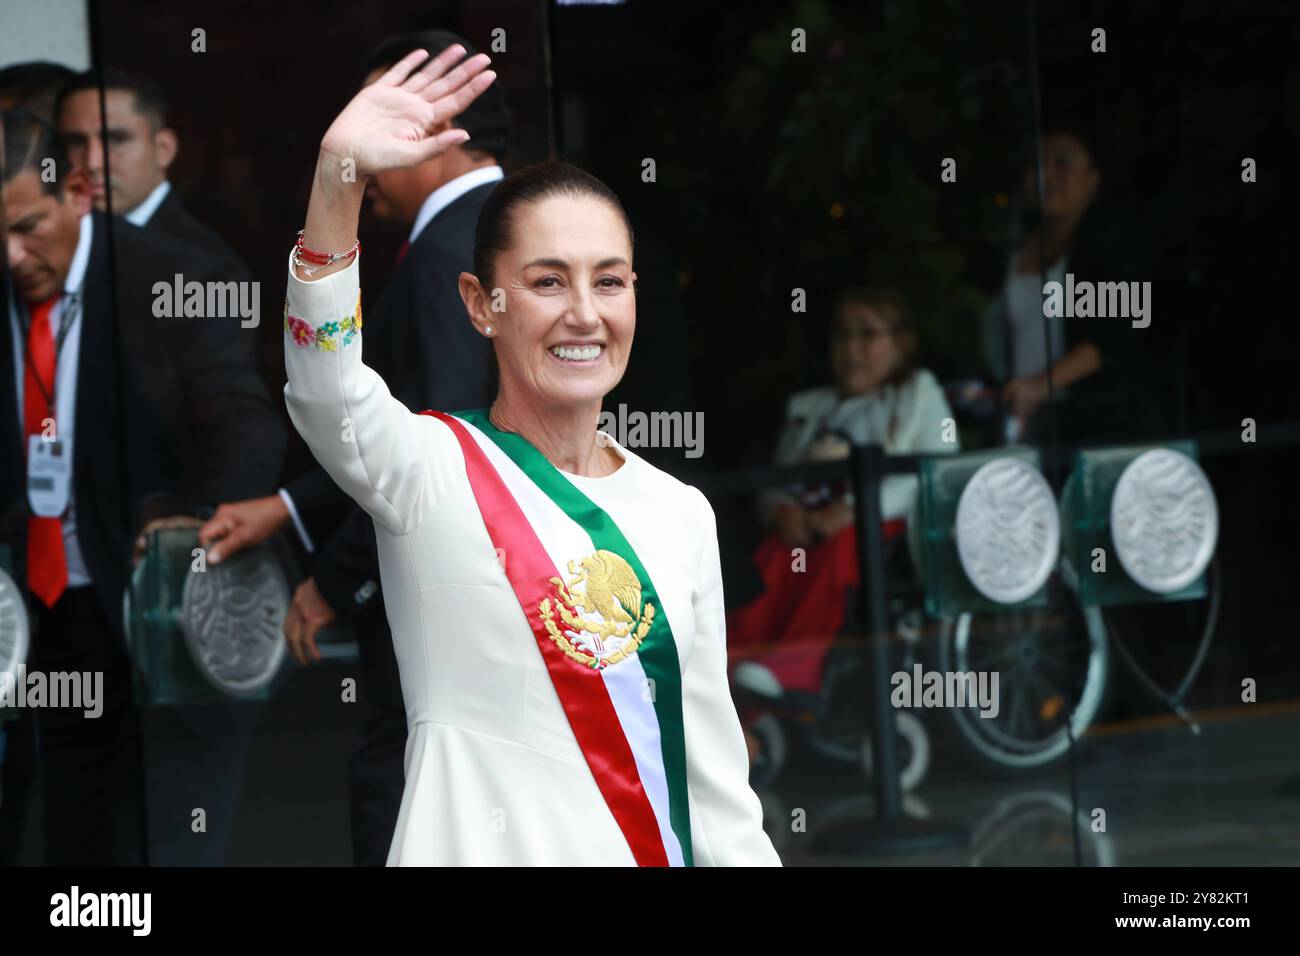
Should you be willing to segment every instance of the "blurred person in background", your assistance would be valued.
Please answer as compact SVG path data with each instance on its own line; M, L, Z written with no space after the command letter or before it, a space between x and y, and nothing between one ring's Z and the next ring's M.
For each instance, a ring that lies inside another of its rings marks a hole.
M171 125L169 100L160 86L148 80L111 68L104 70L104 95L106 123L100 109L100 90L95 73L88 71L71 78L61 89L55 107L56 125L72 164L89 172L94 209L121 215L136 226L152 228L202 250L207 257L221 263L231 279L243 280L249 276L246 266L224 239L189 213L180 196L168 180L168 172L180 150L179 136Z
M1076 282L1127 282L1151 278L1144 255L1132 238L1132 229L1104 229L1095 206L1103 177L1094 142L1080 127L1060 122L1049 126L1042 137L1043 185L1040 227L1031 228L1009 257L1000 292L983 317L986 357L995 378L1002 383L1002 397L1017 440L1041 445L1049 436L1049 415L1057 413L1057 436L1062 440L1113 440L1150 435L1159 429L1162 418L1154 392L1142 371L1136 330L1125 317L1044 317L1044 283L1066 283L1067 272ZM1024 197L1032 208L1038 207L1038 171L1033 163L1025 170ZM1049 404L1049 374L1053 401Z
M105 71L106 128L101 121L99 90L94 73L77 74L61 89L56 104L56 128L73 167L85 170L91 185L91 200L96 212L110 212L180 251L206 274L223 282L247 282L252 277L243 261L220 236L190 215L166 177L180 147L177 135L168 123L168 101L159 86L111 68ZM256 410L237 428L225 427L190 436L186 454L197 498L212 503L243 499L275 487L287 440L264 385L256 382L256 328L244 329L238 321L212 321L204 327L210 345L218 351L224 368L240 367L237 380L246 384L248 401L257 392ZM174 275L157 268L152 279L171 282ZM243 468L232 468L229 463L242 458L247 460Z
M779 465L848 458L850 445L879 443L891 454L956 451L956 441L943 442L943 420L952 416L940 384L928 370L917 367L917 337L901 297L888 290L852 289L841 294L835 306L829 355L835 383L792 395L773 461ZM815 492L773 492L762 503L777 536L789 546L804 546L833 536L854 521L851 494L829 494L824 488L820 500ZM916 497L916 477L896 474L882 483L882 512L886 520L906 518Z
M248 282L252 278L244 262L220 236L191 215L167 177L181 144L170 122L169 100L158 84L113 68L103 70L103 114L98 76L92 71L76 75L63 85L55 105L56 126L73 166L87 171L95 210L113 213L159 237L187 246L226 282ZM170 835L155 840L152 862L168 865L222 865L233 834L232 829L251 739L262 705L254 700L146 710L144 717L149 729L146 772L151 776L151 825ZM193 453L203 475L222 475L221 461L244 455L260 466L226 474L220 484L204 488L207 501L237 500L274 488L285 445L284 429L270 415L259 414L237 432L227 429L224 434L239 441L238 447L222 447L213 434ZM256 368L256 331L228 321L211 326L228 361L237 361L250 371ZM186 807L205 806L212 821L208 839L201 842L190 837Z
M0 866L14 865L19 859L22 826L31 782L35 775L35 747L30 721L18 721L6 732L6 723L0 722ZM9 65L0 70L0 110L12 111L21 110L47 122L51 121L58 90L75 71L66 66L46 61L32 61ZM4 291L8 299L8 281Z
M234 809L220 800L243 763L206 765L212 751L174 726L175 710L144 715L135 707L121 618L122 597L131 555L153 528L199 523L190 513L242 492L275 486L284 445L283 428L241 341L240 316L158 317L154 283L180 275L204 283L222 278L200 251L91 210L89 174L69 163L53 128L27 113L4 113L6 252L12 292L0 368L20 411L3 421L23 423L27 437L48 420L72 468L72 484L61 517L31 516L21 463L33 453L31 439L15 433L6 540L15 554L24 554L33 615L43 622L32 640L32 669L102 672L111 691L106 718L85 721L78 712L43 711L38 718L47 859L53 863L220 862L232 831ZM166 511L145 525L120 512L121 474L138 469L158 477L149 485L167 490ZM22 782L6 787L3 830L23 815ZM191 813L196 805L210 811L207 833L193 834ZM140 787L148 786L149 818L138 817ZM30 713L6 733L35 733ZM54 161L54 178L42 178L46 158ZM126 527L140 532L122 546ZM128 419L125 435L112 416ZM146 766L139 765L143 733Z
M889 290L847 289L834 305L829 354L834 383L795 394L789 401L774 460L777 465L848 459L853 445L881 444L887 454L951 453L960 450L948 402L934 375L917 364L918 340L902 298ZM775 490L760 497L760 508L771 531L753 557L766 589L755 601L728 613L729 650L734 659L765 653L779 647L805 642L816 653L806 656L807 679L816 684L821 653L844 624L845 589L858 587L859 578L853 497L847 479L832 483ZM881 508L888 540L900 534L916 500L918 480L914 475L887 476L881 484ZM791 559L795 548L804 549L805 568L795 573ZM752 754L756 743L746 731Z

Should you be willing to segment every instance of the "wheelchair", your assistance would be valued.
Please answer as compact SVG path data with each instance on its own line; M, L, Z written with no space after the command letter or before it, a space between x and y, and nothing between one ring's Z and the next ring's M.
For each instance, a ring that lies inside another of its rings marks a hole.
M1079 573L1064 554L1048 581L1046 606L961 614L932 621L924 612L924 588L904 535L886 541L886 569L892 667L909 672L916 662L943 673L998 671L1000 707L996 716L982 716L977 707L895 710L901 788L905 793L921 785L932 762L931 731L941 734L967 767L983 777L1012 778L1054 773L1068 758L1071 745L1105 714L1111 698L1116 662L1123 665L1152 696L1199 733L1183 703L1208 654L1217 624L1223 582L1218 558L1207 567L1205 597L1198 600L1110 607L1086 606L1080 599ZM858 597L851 588L845 592L845 622L820 661L820 692L787 689L777 669L760 659L738 663L733 672L733 691L746 729L757 746L751 762L751 780L756 788L777 782L798 741L821 757L840 764L855 764L869 776L872 768L864 629L857 620Z
M802 746L827 763L856 766L869 777L874 763L867 717L868 708L867 640L859 619L857 588L847 587L843 594L845 612L839 632L824 643L817 641L793 652L814 658L818 674L818 691L788 686L780 661L790 659L790 654L773 654L739 662L732 672L732 689L744 729L758 742L751 763L751 783L756 787L771 787L781 775L796 746ZM891 660L896 670L910 670L916 661L924 618L905 540L900 534L887 542L890 618L894 626ZM900 710L894 715L902 790L911 792L924 780L931 763L931 741L924 722L910 711Z

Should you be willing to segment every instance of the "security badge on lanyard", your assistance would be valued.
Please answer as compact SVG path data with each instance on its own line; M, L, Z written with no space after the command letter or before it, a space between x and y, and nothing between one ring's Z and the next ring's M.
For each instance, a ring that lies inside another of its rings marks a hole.
M29 506L36 517L54 518L61 517L66 511L70 497L72 460L70 442L56 438L48 438L41 433L28 436L27 475ZM73 293L68 296L63 312L55 348L55 379L57 375L58 356L61 352L68 333L79 317L80 305L80 293ZM45 399L47 409L52 415L55 410L55 381L50 381L48 391L32 363L33 378ZM30 348L30 318L25 323L25 359L32 364Z

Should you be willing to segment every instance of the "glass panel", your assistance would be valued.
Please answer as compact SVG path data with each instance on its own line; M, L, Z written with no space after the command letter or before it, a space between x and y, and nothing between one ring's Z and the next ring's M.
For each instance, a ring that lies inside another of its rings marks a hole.
M495 177L558 156L599 177L620 199L635 238L637 343L625 375L605 397L597 427L648 463L707 492L716 520L725 599L729 684L769 835L784 864L1080 865L1293 863L1295 653L1290 611L1300 419L1294 339L1286 314L1294 253L1298 15L1292 4L1182 5L786 0L749 4L399 0L369 7L247 5L220 22L191 0L140 13L136 3L50 0L0 9L5 331L0 337L0 678L10 706L0 709L0 865L75 862L226 865L385 863L403 790L408 709L369 519L318 467L285 409L285 276L286 254L303 222L323 130L358 89L411 45L376 50L399 31L452 28L492 55L499 77L454 157L370 180L360 221L368 362L411 411L486 407L503 373L493 347L465 320L460 277L474 270L475 225ZM252 521L266 539L219 563L201 526L218 535ZM298 667L284 638L318 629L319 662ZM64 700L38 703L30 676L72 674ZM475 207L444 235L435 218L473 193Z

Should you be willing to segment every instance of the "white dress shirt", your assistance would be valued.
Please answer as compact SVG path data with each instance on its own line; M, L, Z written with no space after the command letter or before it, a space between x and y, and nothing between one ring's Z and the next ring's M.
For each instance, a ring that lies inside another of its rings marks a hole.
M55 406L56 438L64 443L68 455L72 454L75 431L75 419L81 330L85 322L84 314L75 320L66 337L56 364ZM92 242L93 222L91 215L81 217L79 241L64 284L64 293L50 312L51 334L57 342L67 294L81 290L88 264ZM75 483L71 490L68 507L61 520L69 587L84 586L91 583L76 534ZM24 417L25 343L21 321L11 301L10 313L20 436L26 442Z
M129 212L125 214L125 218L134 225L144 227L170 191L170 185L168 181L164 180L139 204Z
M425 199L411 229L408 241L413 244L423 229L436 215L461 196L482 184L501 180L505 176L500 165L492 165L472 170L446 183L435 190Z
M1050 364L1056 361L1065 351L1064 319L1060 316L1044 319L1044 276L1037 271L1027 274L1017 273L1012 256L1008 266L1005 282L1006 300L1012 338L1012 377L1019 377L1041 373ZM1046 272L1046 281L1064 283L1068 261L1064 258ZM1045 325L1051 323L1051 350L1049 354Z
M411 230L408 241L413 244L425 226L439 213L462 195L485 183L498 181L504 178L503 168L497 164L472 170L440 186L427 196L420 209ZM294 527L307 553L314 553L315 546L287 489L281 488L279 494L287 509ZM138 210L151 200L147 200Z

